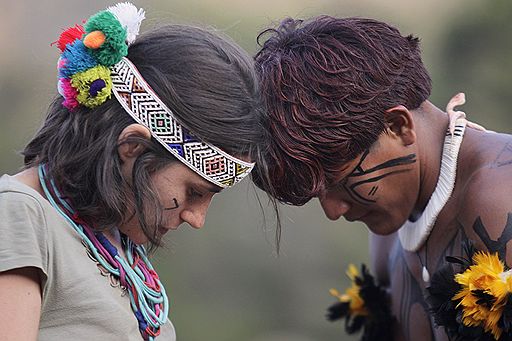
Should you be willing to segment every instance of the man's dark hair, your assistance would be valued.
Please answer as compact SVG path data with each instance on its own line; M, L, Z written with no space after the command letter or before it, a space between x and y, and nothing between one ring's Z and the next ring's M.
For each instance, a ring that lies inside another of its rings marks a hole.
M23 151L25 167L33 167L45 162L49 169L49 174L56 182L60 190L72 203L80 218L99 229L108 229L116 226L127 219L126 214L130 205L134 207L143 231L153 246L159 245L160 241L157 229L162 224L163 210L151 181L151 175L156 171L175 161L174 157L155 140L148 141L142 138L130 137L123 143L136 141L145 144L146 150L135 162L131 181L124 179L121 173L121 162L118 152L118 137L125 127L135 122L114 97L95 109L79 108L71 113L62 105L63 97L57 96L51 104L44 124ZM199 28L180 25L168 25L143 33L129 49L127 57L134 63L146 81L185 126L200 138L235 156L250 155L262 136L256 128L260 101L253 61L243 50L230 40L215 33Z
M252 180L272 197L282 202L295 205L302 205L317 195L335 179L343 165L352 160L375 143L386 127L384 111L400 104L411 110L417 108L430 96L431 80L421 60L418 38L411 36L403 37L396 28L375 20L360 18L335 18L327 16L321 16L307 21L288 19L283 20L278 28L265 30L258 37L258 42L266 38L261 49L255 56L256 67L266 111L262 123L266 130L265 143L261 146L256 160L257 164Z

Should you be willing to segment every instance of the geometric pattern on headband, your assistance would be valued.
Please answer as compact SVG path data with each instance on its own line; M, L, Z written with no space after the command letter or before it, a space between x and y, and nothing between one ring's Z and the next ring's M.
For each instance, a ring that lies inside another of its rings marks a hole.
M148 128L155 139L178 159L205 179L223 188L232 186L249 174L254 166L254 163L249 163L232 156L218 148L201 140L195 136L182 125L178 121L169 108L164 104L139 73L137 69L127 58L123 57L121 61L111 67L112 90L116 98L126 111L139 123Z

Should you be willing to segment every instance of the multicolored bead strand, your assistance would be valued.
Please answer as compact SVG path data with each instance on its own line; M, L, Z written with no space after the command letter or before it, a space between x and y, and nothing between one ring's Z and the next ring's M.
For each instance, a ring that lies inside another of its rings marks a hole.
M147 257L147 253L142 245L136 245L125 235L121 233L121 242L125 253L126 259L121 256L115 246L100 232L94 231L84 221L80 219L70 203L61 195L53 180L48 178L45 165L39 165L38 170L40 182L46 196L51 204L69 223L82 239L96 261L112 275L119 279L121 286L126 289L129 294L131 307L138 322L140 331L144 340L153 341L160 333L160 328L167 320L169 305L165 290L158 276Z

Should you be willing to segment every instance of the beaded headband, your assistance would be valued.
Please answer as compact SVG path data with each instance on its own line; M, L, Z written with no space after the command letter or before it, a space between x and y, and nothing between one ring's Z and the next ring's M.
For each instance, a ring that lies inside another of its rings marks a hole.
M112 67L112 88L115 96L126 111L139 123L147 127L154 138L177 158L206 179L221 187L229 187L243 179L253 168L254 164L245 162L230 155L215 147L200 140L179 123L170 110L159 98L145 81L136 68L126 57Z
M91 108L97 107L110 98L113 93L126 112L139 123L148 128L155 139L177 158L195 172L207 180L223 188L232 186L249 174L255 163L249 163L230 155L216 147L201 140L183 126L176 118L173 113L154 92L135 67L126 57L129 45L134 42L145 14L142 9L138 9L130 3L120 3L96 14L88 19L84 26L77 25L64 31L56 43L62 53L58 63L59 80L58 85L59 92L64 98L63 105L71 111L82 105Z

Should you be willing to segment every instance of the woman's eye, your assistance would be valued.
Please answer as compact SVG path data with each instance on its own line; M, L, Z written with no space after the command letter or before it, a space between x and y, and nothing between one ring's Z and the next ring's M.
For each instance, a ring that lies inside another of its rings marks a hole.
M199 198L203 196L203 194L202 193L198 191L193 188L192 187L189 191L189 195L193 198Z

